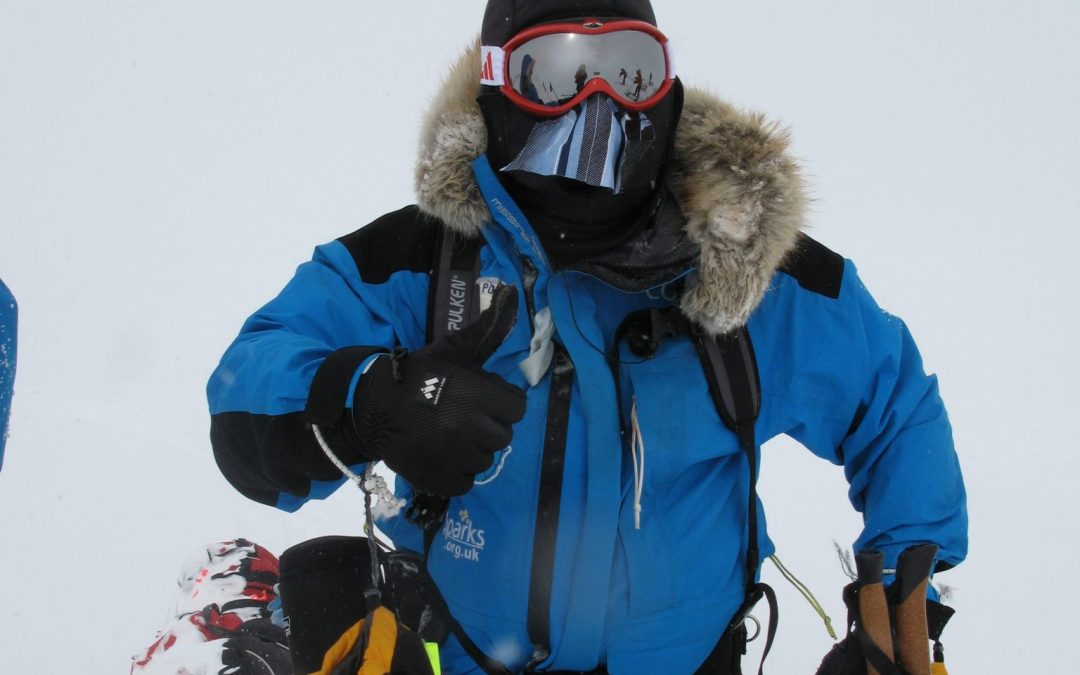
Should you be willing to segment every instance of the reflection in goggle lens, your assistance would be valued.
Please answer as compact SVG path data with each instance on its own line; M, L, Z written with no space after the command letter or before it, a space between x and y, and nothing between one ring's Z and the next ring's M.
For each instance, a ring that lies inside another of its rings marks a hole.
M540 36L515 47L509 57L509 73L512 90L534 103L551 107L562 105L573 98L593 79L602 78L620 98L633 103L647 101L664 83L667 73L667 64L663 45L649 34L632 29L596 35L561 33Z

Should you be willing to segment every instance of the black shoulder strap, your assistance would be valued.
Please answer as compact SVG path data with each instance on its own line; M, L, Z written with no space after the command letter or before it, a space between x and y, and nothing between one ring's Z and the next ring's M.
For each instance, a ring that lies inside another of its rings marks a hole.
M693 335L714 405L726 425L735 432L748 461L750 474L750 492L748 508L749 537L745 569L747 588L754 586L760 556L758 542L757 503L756 485L758 476L758 457L755 433L755 424L759 416L761 401L761 391L756 359L748 330L745 326L713 338L695 328Z
M469 238L460 236L444 223L440 223L429 276L429 292L427 312L426 343L430 344L476 320L480 313L480 300L478 282L480 271L480 250L483 242L480 237ZM445 515L448 499L432 494L416 493L405 514L406 518L423 529L425 536L425 559L435 534Z
M759 416L761 401L761 391L755 354L748 329L744 326L731 332L711 339L697 329L694 333L694 339L703 365L711 396L718 411L727 426L737 432L741 426L755 424Z
M430 275L426 340L429 344L473 322L481 314L478 282L480 271L480 249L483 243L481 237L467 238L459 236L443 223L440 228ZM405 516L422 527L424 533L423 574L427 581L428 599L434 612L439 615L470 657L489 675L509 675L509 671L504 664L488 656L473 642L453 615L427 568L427 561L435 536L444 517L448 500L433 494L417 493Z
M458 235L446 225L441 224L430 277L426 339L429 344L449 333L459 330L476 319L480 312L479 291L477 283L480 271L480 249L483 241L480 237L466 238Z
M714 404L726 425L735 432L748 461L750 477L747 511L748 525L748 537L745 567L745 592L744 603L730 625L729 631L743 622L757 603L763 598L768 600L770 615L766 639L758 674L763 673L764 662L770 652L777 628L778 606L774 591L766 584L757 582L756 575L760 560L757 502L758 458L755 429L761 406L761 387L756 358L748 329L744 326L714 338L707 336L695 326L694 339Z
M480 296L477 282L480 274L480 251L483 241L480 237L469 238L460 236L445 224L440 222L429 277L429 290L425 342L429 344L475 321L480 313ZM426 493L416 493L405 514L406 518L423 529L425 534L425 555L444 516L449 501L442 497Z

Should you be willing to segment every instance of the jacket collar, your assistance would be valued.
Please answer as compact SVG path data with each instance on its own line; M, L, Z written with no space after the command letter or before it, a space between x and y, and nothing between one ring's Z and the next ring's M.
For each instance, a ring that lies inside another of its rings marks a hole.
M688 86L675 143L669 182L678 199L686 236L697 248L696 274L688 284L680 303L685 314L711 334L721 334L743 325L764 296L773 275L793 247L803 223L808 200L799 164L788 155L789 132L756 113L741 111L709 93ZM478 44L472 47L456 62L424 119L414 182L420 208L465 236L477 236L492 217L472 171L472 162L486 150L487 130L476 99L478 85L476 66L480 61Z

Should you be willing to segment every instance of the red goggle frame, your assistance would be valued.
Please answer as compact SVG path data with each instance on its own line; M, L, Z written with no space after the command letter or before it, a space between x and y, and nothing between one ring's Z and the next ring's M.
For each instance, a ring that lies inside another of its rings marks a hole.
M642 21L589 19L580 22L543 24L521 32L501 47L481 46L482 84L500 87L501 92L522 109L538 116L555 117L565 114L593 94L605 93L625 109L643 112L658 103L672 88L676 75L670 42L655 26Z

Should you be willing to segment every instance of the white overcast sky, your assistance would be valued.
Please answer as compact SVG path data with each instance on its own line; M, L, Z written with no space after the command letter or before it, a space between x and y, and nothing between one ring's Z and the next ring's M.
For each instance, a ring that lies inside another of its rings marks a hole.
M206 378L245 317L280 288L312 249L411 201L411 170L420 116L448 63L479 30L483 0L371 2L336 0L0 0L0 275L20 301L20 358L11 430L0 493L0 671L122 673L165 620L179 564L208 541L245 535L275 550L322 533L360 533L362 503L350 489L290 517L245 501L219 476L211 456L203 388ZM1080 599L1076 577L1080 419L1076 259L1080 218L1080 4L1072 0L909 2L866 0L733 2L654 0L661 27L675 43L682 78L788 125L813 186L812 235L852 259L881 305L908 321L949 405L970 494L971 560L940 580L953 587L958 614L945 639L954 673L1071 672L1080 668L1071 610ZM785 440L766 448L762 491L778 551L842 624L841 576L831 544L855 540L860 522L847 504L842 473ZM830 642L805 603L767 568L782 597L782 621L769 672L811 672Z

